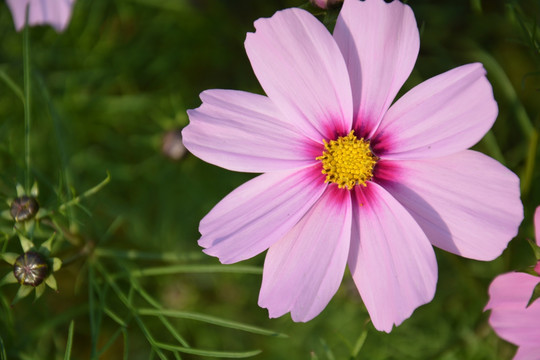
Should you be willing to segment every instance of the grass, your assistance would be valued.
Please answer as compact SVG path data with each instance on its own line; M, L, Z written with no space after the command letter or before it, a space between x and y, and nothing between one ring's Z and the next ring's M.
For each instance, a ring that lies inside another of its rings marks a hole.
M532 213L540 203L538 132L540 128L540 68L538 3L533 0L513 1L409 1L421 30L421 48L418 62L404 90L432 76L468 62L479 61L485 65L499 105L499 117L491 132L474 148L500 160L521 177L525 219L519 233L499 259L488 263L469 260L436 250L440 277L434 301L416 310L412 317L389 334L375 331L348 272L339 291L322 314L308 323L293 323L288 315L274 320L257 303L263 255L233 266L224 266L202 253L197 245L199 220L227 193L253 176L220 169L189 155L176 162L161 154L161 141L166 132L187 125L186 110L200 106L199 92L216 87L262 93L243 49L243 41L257 18L270 16L278 9L303 5L302 1L142 0L77 0L71 23L62 35L47 27L35 27L17 34L5 2L0 7L0 201L16 197L16 184L23 184L27 192L35 180L39 185L39 202L46 217L31 232L33 241L38 244L57 232L53 253L65 262L55 276L60 291L46 291L40 299L26 298L10 307L18 286L0 286L0 359L186 359L244 357L260 359L511 359L516 348L497 337L487 323L488 314L482 312L487 300L487 286L497 274L534 264L534 257L526 239L533 238ZM3 253L21 251L11 222L2 219L0 245ZM0 278L11 270L8 264L0 263Z

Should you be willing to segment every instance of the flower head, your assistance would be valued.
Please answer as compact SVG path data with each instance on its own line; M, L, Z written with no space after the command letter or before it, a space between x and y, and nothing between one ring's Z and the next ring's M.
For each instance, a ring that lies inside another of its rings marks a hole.
M31 26L36 25L49 24L58 32L64 31L68 24L71 17L72 8L75 0L6 0L13 17L17 31L21 31L25 24L26 14L26 10L28 6L28 24Z
M263 173L235 190L218 203L201 221L199 243L207 254L218 257L222 263L232 263L252 257L268 249L258 305L268 308L271 318L290 312L294 321L307 321L320 314L338 289L347 265L375 327L388 332L411 315L415 308L433 299L437 280L437 266L432 245L468 258L490 260L498 256L516 233L523 216L518 177L492 158L466 149L478 142L494 123L498 110L482 65L477 63L462 66L427 80L393 103L395 96L411 72L419 51L419 34L412 9L398 1L387 3L382 0L345 0L332 35L313 15L299 9L287 9L255 22L256 31L247 35L245 46L250 62L266 96L231 90L209 90L201 94L202 106L188 112L190 123L183 131L184 145L194 154L205 161L235 171Z
M495 278L489 288L490 299L484 310L491 310L489 321L496 333L502 338L520 347L513 359L518 360L540 360L540 299L532 297L536 289L540 290L540 259L535 268L537 275L519 272L513 272L502 274ZM540 247L540 206L535 211L534 221L536 233L536 244Z
M7 284L19 283L20 287L12 302L13 305L23 298L30 294L35 289L37 300L44 292L47 285L54 290L57 290L57 284L53 273L59 270L62 265L62 261L58 258L50 256L51 248L55 237L54 233L49 239L45 241L38 247L32 241L21 234L18 235L24 253L22 254L4 252L0 254L0 258L13 266L13 270L0 279L0 287Z
M13 200L11 204L10 213L13 219L17 222L25 221L35 217L35 216L39 210L39 205L35 197L24 195Z

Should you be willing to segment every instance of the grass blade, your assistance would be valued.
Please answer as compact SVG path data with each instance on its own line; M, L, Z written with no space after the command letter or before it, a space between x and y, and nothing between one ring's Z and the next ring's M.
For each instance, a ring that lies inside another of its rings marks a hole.
M73 319L70 323L68 333L68 337L66 346L66 350L64 358L64 360L69 360L71 357L71 353L73 340L74 326L74 321Z

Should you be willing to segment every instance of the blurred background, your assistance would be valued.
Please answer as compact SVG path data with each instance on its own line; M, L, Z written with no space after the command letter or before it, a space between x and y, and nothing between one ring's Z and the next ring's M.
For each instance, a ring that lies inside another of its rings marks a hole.
M440 277L434 301L417 309L411 318L388 334L375 331L348 272L336 296L319 316L308 323L293 323L288 315L273 320L257 304L264 254L230 268L203 254L197 244L199 220L225 195L254 175L234 173L209 165L191 155L170 155L180 129L189 123L185 110L200 106L199 93L205 89L222 88L262 93L242 46L247 32L254 31L253 22L283 8L307 5L301 0L77 0L68 29L59 34L46 25L29 29L31 77L31 181L38 182L40 207L55 211L50 221L41 222L35 239L39 243L55 231L58 237L52 254L64 260L64 267L55 273L59 292L48 289L36 302L33 294L11 306L19 285L0 286L0 355L8 359L191 359L253 356L257 359L511 359L516 347L498 338L488 324L488 313L483 313L489 284L497 274L530 266L536 261L526 239L535 239L531 216L540 202L540 168L537 163L540 122L540 1L409 0L421 32L421 47L417 65L402 92L428 78L468 62L483 62L499 105L499 118L488 135L475 148L502 162L521 177L525 217L520 232L500 258L488 263L460 258L436 249ZM16 196L15 185L25 181L23 102L6 79L23 89L23 33L16 33L8 6L0 1L0 160L0 211L9 209L8 201ZM1 251L22 252L11 221L2 219ZM94 194L83 199L79 205L57 210L65 203L101 183L109 173L111 182ZM336 9L328 13L309 8L332 28ZM226 325L191 316L184 314L200 314L224 319ZM235 329L230 320L268 330ZM1 262L0 277L12 271L11 265ZM71 356L67 355L68 339L72 341ZM176 311L172 317L164 309Z

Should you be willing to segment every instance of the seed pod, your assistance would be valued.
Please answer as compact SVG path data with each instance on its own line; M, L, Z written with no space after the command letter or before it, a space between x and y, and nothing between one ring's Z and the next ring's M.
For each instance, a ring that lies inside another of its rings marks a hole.
M37 201L34 197L31 197L24 195L18 198L17 198L12 202L10 211L11 215L16 222L22 222L30 219L35 216L39 209L39 205Z
M14 264L13 271L14 274L19 283L23 285L29 285L35 287L42 283L49 273L49 266L43 255L37 252L29 251L17 258Z

